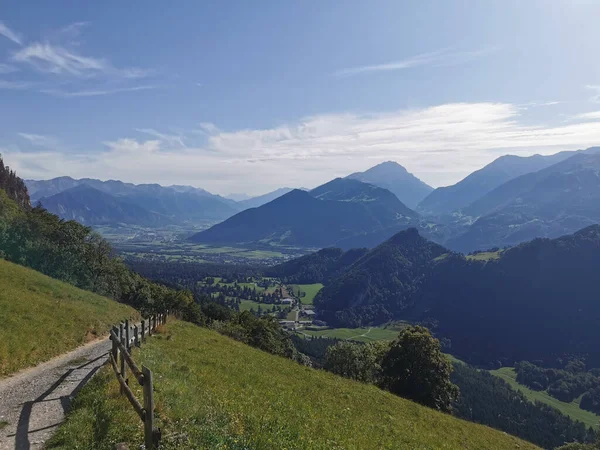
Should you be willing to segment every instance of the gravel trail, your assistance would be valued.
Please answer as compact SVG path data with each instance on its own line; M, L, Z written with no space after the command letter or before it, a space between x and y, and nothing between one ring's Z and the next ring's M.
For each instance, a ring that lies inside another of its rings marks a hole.
M37 366L23 371L0 381L0 450L19 450L42 449L45 442L63 421L72 399L106 361L111 342L107 338L92 342Z

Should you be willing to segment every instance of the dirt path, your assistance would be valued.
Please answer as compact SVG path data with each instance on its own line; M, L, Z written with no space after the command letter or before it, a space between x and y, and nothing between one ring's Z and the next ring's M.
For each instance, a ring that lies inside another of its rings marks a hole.
M16 450L42 449L44 443L62 422L72 400L77 393L91 378L107 359L107 353L110 347L110 340L102 339L85 345L37 366L18 373L6 379L0 380L0 450Z

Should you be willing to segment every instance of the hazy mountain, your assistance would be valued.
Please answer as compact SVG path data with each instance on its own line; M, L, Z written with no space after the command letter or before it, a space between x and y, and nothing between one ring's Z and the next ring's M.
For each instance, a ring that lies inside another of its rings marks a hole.
M470 205L463 210L465 214L479 218L461 235L448 241L448 246L456 250L467 251L516 244L537 237L554 237L573 232L586 226L600 222L600 153L588 152L580 152L563 161L539 171L521 176L502 185Z
M255 208L263 205L275 199L292 191L294 189L286 187L283 187L271 192L244 200L238 201L238 207L242 210L251 208Z
M243 243L254 242L293 245L308 247L319 247L334 246L336 242L351 236L370 233L399 224L410 223L418 218L418 214L409 209L388 191L356 180L344 179L336 179L309 192L294 190L260 207L246 210L207 230L192 236L191 240L198 242L225 243Z
M118 224L122 223L150 227L163 226L173 223L170 219L157 213L151 212L136 204L100 191L86 184L82 184L71 188L49 197L45 197L39 200L47 210L67 220L75 220L85 225Z
M405 168L396 162L389 161L377 165L363 172L359 172L351 174L347 178L354 179L375 185L388 190L397 196L400 201L413 210L429 193L433 191L433 188L420 180L412 174L408 172Z
M474 172L455 185L437 188L419 203L417 210L425 214L437 215L448 214L463 208L504 183L521 175L537 171L573 156L576 152L562 152L549 156L535 155L528 157L522 157L511 155L505 155L495 160L481 169Z
M45 207L47 199L58 193L63 192L74 187L84 185L123 200L130 204L134 204L142 207L148 211L157 213L171 218L173 223L180 223L207 220L221 220L231 216L240 210L235 202L201 189L190 186L183 186L177 185L165 187L158 184L141 184L137 185L116 180L104 181L86 178L77 180L69 177L61 177L50 180L39 181L33 180L26 180L27 187L32 193L32 202L34 203L45 197L42 203ZM94 205L90 203L89 208L94 209Z
M383 323L391 319L425 322L441 337L445 337L454 354L478 363L511 364L515 361L540 359L550 362L564 354L587 354L589 364L600 363L600 350L596 344L600 339L600 302L596 301L600 283L597 273L600 262L600 226L595 225L556 239L536 239L499 253L489 260L478 260L454 253L424 239L413 229L402 232L364 255L323 288L315 299L316 308L330 325L352 327ZM295 272L302 273L302 267L295 267ZM311 262L310 257L304 257L307 264Z
M225 198L237 202L248 200L252 198L252 197L244 193L233 193L226 195Z

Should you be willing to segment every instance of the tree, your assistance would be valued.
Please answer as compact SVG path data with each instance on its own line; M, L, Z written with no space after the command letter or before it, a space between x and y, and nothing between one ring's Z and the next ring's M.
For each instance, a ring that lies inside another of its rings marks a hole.
M341 341L328 347L326 353L325 358L324 369L342 376L367 383L378 383L381 373L381 364L384 356L389 347L387 343L379 342L364 344L356 342L345 341Z
M382 363L382 387L397 395L408 398L425 405L443 411L449 411L453 402L459 393L458 387L451 383L450 376L452 369L452 365L442 353L440 347L440 342L432 336L427 328L420 326L410 326L403 330L392 344Z

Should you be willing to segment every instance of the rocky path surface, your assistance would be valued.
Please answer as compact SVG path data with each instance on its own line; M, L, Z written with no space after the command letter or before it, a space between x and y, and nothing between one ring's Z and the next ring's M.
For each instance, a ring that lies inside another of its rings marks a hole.
M102 339L85 345L37 366L18 373L6 379L0 380L0 450L16 450L42 449L45 442L62 422L73 398L107 360L107 353L110 348L110 340Z

